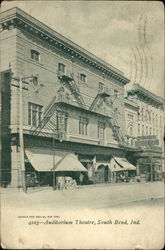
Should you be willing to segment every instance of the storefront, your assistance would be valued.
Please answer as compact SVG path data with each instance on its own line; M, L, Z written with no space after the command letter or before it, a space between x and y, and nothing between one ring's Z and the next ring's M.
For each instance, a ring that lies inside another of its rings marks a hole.
M53 173L54 171L55 179L55 183L57 187L60 181L61 183L66 177L70 177L71 179L75 180L76 184L80 184L80 174L83 173L83 174L88 171L87 170L81 163L77 158L77 157L72 151L56 150L54 151L49 149L35 148L26 148L25 152L27 157L26 164L26 176L32 175L36 174L35 175L37 178L37 182L41 185L53 185Z
M159 142L156 136L142 136L144 137L139 137L137 141L137 146L140 146L141 148L141 152L135 154L134 156L137 160L137 175L141 181L157 181L162 179L162 151L161 147L157 146L159 145Z
M132 180L134 180L136 175L136 167L130 163L124 158L116 157L112 157L110 161L108 162L97 162L96 165L94 173L94 177L95 183L104 183L110 182L110 183L126 181L125 182Z

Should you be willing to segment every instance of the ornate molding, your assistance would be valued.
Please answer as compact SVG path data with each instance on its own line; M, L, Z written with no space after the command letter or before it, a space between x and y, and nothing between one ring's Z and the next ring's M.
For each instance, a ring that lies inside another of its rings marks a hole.
M105 62L98 58L94 55L79 46L56 32L37 20L21 10L17 8L14 8L1 14L2 15L1 22L1 27L2 31L8 29L17 28L22 30L26 30L29 34L33 35L37 39L42 40L44 43L52 46L64 52L72 58L74 57L80 60L84 63L89 65L98 70L103 74L105 74L116 80L124 85L130 81L125 77L122 72Z

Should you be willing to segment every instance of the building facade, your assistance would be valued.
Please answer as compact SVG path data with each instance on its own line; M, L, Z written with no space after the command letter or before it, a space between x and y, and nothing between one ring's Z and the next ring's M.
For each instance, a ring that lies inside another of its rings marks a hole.
M12 186L21 186L21 171L19 138L20 126L20 81L22 82L23 131L25 154L25 167L28 169L33 168L37 170L36 164L34 160L38 154L38 163L43 153L47 152L47 158L55 152L57 158L59 152L71 152L75 154L77 158L88 171L87 179L91 178L92 182L98 182L111 181L116 174L111 174L110 168L105 168L113 157L125 157L127 149L125 139L124 89L124 85L128 83L129 81L120 70L113 67L64 37L29 15L18 8L13 8L1 14L1 61L2 79L5 79L5 73L11 81L8 82L9 90L8 104L10 102L10 109L7 114L10 121L8 129L9 139L11 146L10 162L7 170L12 172L8 182ZM40 171L41 176L52 175L51 171L53 162L48 167L47 171ZM7 80L3 80L4 86ZM37 147L38 151L33 150Z
M141 152L135 153L133 158L136 158L137 166L137 175L142 175L148 180L158 180L164 171L164 121L164 102L163 98L158 97L138 84L134 84L133 88L127 92L127 96L125 99L125 104L126 126L126 130L129 131L129 123L131 119L133 123L130 123L135 125L133 132L133 137L137 148L141 149ZM134 110L136 105L136 111Z
M124 101L125 109L125 119L126 137L126 142L128 147L136 147L137 133L137 127L138 113L138 109L139 111L138 105L136 101L136 99L130 100L127 98L125 98L125 103Z
M136 104L138 107L137 120L136 121L137 126L136 133L135 132L136 137L141 136L156 136L156 137L159 141L159 146L163 148L164 142L164 102L163 98L157 96L144 88L138 84L135 84L132 89L132 90L128 91L126 100L127 102L129 101Z

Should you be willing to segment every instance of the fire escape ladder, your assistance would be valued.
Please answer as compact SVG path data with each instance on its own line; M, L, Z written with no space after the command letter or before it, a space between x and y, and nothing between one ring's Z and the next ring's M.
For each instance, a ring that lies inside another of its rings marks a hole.
M97 106L96 105L101 97L100 93L99 95L98 93L97 95L94 99L90 107L89 108L90 111L95 110L93 109Z
M34 131L33 130L31 134L33 134L38 135L42 130L48 122L53 115L57 108L56 98L55 95L45 109L43 113L43 120L42 118L41 123Z
M64 72L66 73L58 71L58 77L62 83L66 84L68 85L71 92L74 96L78 103L78 104L80 107L85 109L85 103L83 98L80 92L80 90L74 79L74 74L69 72Z
M104 100L105 103L105 99L110 96L109 93L109 89L105 87L101 88L103 89L98 89L98 93L92 103L90 107L89 106L89 110L91 110L91 111L95 109L96 108L97 108L96 104L97 105L100 99L100 104L102 104Z
M68 81L68 83L70 87L71 93L73 93L74 96L78 103L80 107L85 108L85 103L83 98L80 92L80 90L75 81L74 80L74 79L70 81Z
M125 140L119 125L115 117L113 116L112 120L111 121L113 133L114 133L117 139L120 144L120 145L124 145L125 144Z
M107 105L108 106L113 110L113 114L111 119L111 123L113 132L119 143L119 144L123 146L126 145L125 139L123 135L122 130L121 130L119 125L117 119L116 119L114 114L115 110L113 106L113 102L108 100L107 98L103 99L105 100L105 102Z

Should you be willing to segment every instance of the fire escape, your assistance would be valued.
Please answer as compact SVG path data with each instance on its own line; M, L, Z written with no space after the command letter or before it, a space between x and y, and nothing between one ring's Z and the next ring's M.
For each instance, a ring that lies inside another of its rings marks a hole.
M103 90L99 89L99 92L93 101L90 107L89 108L90 111L97 110L97 106L99 103L99 106L101 106L105 100L106 98L110 96L108 93L107 89L105 88L101 89Z
M111 109L112 112L110 116L108 115L110 119L110 122L111 124L114 137L118 142L120 146L125 146L126 144L125 139L119 125L117 120L115 116L115 108L113 107L113 103L111 99L109 98L110 96L108 89L104 87L103 89L99 89L99 92L93 101L89 109L90 110L97 110L97 106L99 102L99 106L104 102L105 102L107 106Z
M74 74L72 73L68 73L70 72L65 73L60 71L58 71L58 77L62 83L68 87L69 87L70 92L74 95L75 99L76 99L79 106L80 107L85 109L85 103L83 98L80 92L80 90L74 79Z
M33 126L30 131L32 135L38 135L51 136L50 131L55 134L56 132L56 136L58 135L56 127L57 119L57 112L59 109L59 103L56 102L56 97L55 95L47 106L43 113L43 119L41 120L41 124L37 126L38 127L34 129L36 130L33 130ZM48 129L49 133L45 131L47 131Z
M65 129L65 125L64 125L67 121L67 114L64 113L60 108L61 101L55 96L54 96L46 108L43 113L43 118L40 124L37 128L31 127L30 132L33 135L39 135L50 136L53 134L52 133L59 139L63 137L64 139ZM60 71L59 70L57 75L60 80L62 84L62 86L66 85L66 86L69 90L74 96L77 101L78 105L82 108L85 108L85 103L83 98L81 95L79 88L76 83L74 79L74 74L72 73L67 73Z

